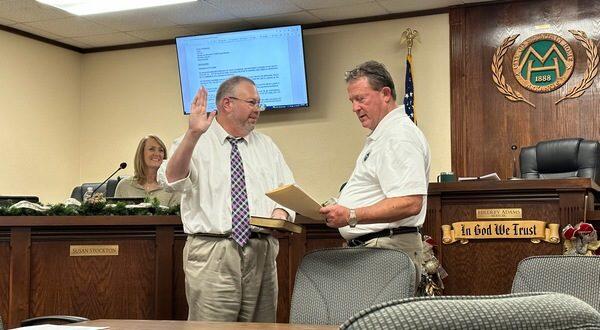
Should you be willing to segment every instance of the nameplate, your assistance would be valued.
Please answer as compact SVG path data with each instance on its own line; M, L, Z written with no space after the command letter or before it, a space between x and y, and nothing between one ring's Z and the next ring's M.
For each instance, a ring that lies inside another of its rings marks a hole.
M465 245L471 239L529 239L534 243L538 243L541 241L557 244L560 242L559 231L559 225L537 220L516 220L512 221L466 221L456 222L451 225L442 225L442 230L443 234L442 241L445 244L451 244L458 241Z
M507 219L522 219L522 208L505 208L501 209L476 209L476 219L497 219L502 218Z
M96 256L115 256L119 255L119 245L70 245L70 256L73 257Z

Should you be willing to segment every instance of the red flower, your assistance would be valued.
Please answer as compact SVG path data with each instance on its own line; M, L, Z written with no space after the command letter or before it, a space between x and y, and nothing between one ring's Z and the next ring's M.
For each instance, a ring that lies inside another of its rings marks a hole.
M589 234L593 232L594 230L594 229L592 225L588 223L580 222L575 228L575 230L576 234L583 235Z
M427 235L424 235L423 239L424 241L425 242L432 246L436 246L435 242L433 238Z
M575 228L571 227L573 226L569 224L563 228L562 233L563 238L567 240L573 240L576 232Z

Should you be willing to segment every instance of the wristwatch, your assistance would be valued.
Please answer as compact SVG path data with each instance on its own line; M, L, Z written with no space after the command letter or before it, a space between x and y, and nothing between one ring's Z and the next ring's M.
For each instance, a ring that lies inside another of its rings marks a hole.
M349 212L349 217L348 221L347 221L350 228L355 228L358 222L358 220L356 216L356 212L355 209L350 209Z

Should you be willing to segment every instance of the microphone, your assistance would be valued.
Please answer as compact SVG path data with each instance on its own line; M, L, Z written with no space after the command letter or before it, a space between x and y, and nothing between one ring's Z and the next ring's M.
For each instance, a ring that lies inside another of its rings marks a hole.
M120 170L124 169L127 167L127 163L123 162L122 162L116 170L101 183L93 190L91 195L93 196L96 191L105 183L112 177Z
M516 178L518 177L517 166L516 158L515 153L517 149L517 147L516 145L512 145L511 148L513 156L513 165L512 174L512 178Z

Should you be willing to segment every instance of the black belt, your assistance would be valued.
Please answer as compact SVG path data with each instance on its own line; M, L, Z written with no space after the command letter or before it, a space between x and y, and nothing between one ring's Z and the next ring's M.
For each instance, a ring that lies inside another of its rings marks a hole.
M353 239L347 241L348 246L353 247L359 246L364 244L368 241L375 238L386 237L390 237L396 235L402 234L419 232L419 227L398 227L396 228L384 229L384 230L359 236Z
M224 238L231 238L231 234L222 234L202 233L194 233L196 234L191 234L191 236L203 236L207 237ZM264 239L270 236L272 234L267 233L251 232L250 237L250 239Z
M272 234L267 233L251 232L250 237L250 239L263 239L267 238Z

